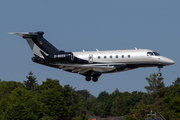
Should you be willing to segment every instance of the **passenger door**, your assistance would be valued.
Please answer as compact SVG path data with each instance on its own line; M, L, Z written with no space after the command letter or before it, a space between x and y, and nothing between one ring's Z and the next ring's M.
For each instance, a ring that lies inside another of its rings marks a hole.
M93 55L91 53L88 58L88 62L91 63L93 63Z

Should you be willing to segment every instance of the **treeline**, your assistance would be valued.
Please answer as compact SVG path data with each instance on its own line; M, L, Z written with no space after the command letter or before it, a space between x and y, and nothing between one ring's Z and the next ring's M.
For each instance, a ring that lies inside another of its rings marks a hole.
M163 81L164 77L158 77L155 73L148 76L150 77L145 78L149 84L149 86L145 86L147 93L135 91L131 92L133 93L125 92L120 92L117 88L113 93L109 94L108 92L104 91L99 94L97 98L90 94L87 90L81 90L76 92L81 95L81 99L85 103L81 104L84 109L87 110L87 116L92 115L99 116L103 118L107 117L108 116L124 116L126 120L145 120L145 118L150 117L154 118L156 116L150 116L151 112L152 110L152 114L158 113L162 115L167 119L165 120L180 120L180 78L177 78L170 86L166 87L165 86Z
M158 77L156 74L152 74L148 77L146 79L150 86L145 86L147 93L135 91L131 93L127 92L120 92L117 88L113 93L109 94L108 92L104 91L99 94L98 97L93 96L89 91L85 90L76 90L71 86L67 85L63 86L59 84L59 80L53 80L48 78L40 85L37 84L37 80L31 71L27 77L26 75L27 80L22 83L13 81L4 81L0 80L0 120L19 119L39 120L37 119L46 120L87 120L89 116L99 116L105 118L108 116L125 116L125 120L143 120L147 117L151 117L148 114L157 112L161 114L168 120L180 120L180 78L177 78L173 84L167 87L165 87L162 77Z
M31 71L27 77L27 80L22 83L13 81L4 81L0 80L0 120L54 120L69 120L73 119L77 120L82 119L88 119L86 115L83 112L82 108L80 108L80 101L81 101L79 96L76 92L74 88L68 85L63 86L59 84L59 80L45 79L47 80L41 84L43 85L38 85L35 76L34 77Z

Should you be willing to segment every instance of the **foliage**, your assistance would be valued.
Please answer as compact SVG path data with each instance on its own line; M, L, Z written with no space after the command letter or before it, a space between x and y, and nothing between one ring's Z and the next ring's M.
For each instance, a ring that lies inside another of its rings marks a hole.
M86 114L81 114L80 117L76 117L72 120L88 120L88 116L84 115Z
M131 115L126 115L124 116L125 120L141 120L138 118L134 117ZM143 120L144 120L144 119L143 118Z
M52 116L52 117L57 119L63 117L65 117L71 119L75 116L77 115L80 110L79 105L78 107L79 101L79 97L75 92L74 88L73 88L68 85L66 85L63 87L60 85L58 80L47 79L45 83L44 81L43 84L35 87L35 92L37 92L36 96L37 96L38 101L39 101L45 105L46 107L45 112L48 116Z
M87 105L89 105L88 102L92 97L93 97L95 96L91 95L89 91L85 90L79 90L75 91L80 97L79 105L82 109L87 110L89 106Z
M15 88L19 87L23 88L23 84L19 82L11 81L1 81L0 79L0 101L2 98L6 98L8 95L9 97L9 95Z
M0 109L1 107L0 114L0 119L6 120L11 119L32 119L36 120L42 117L44 113L43 112L42 106L39 103L33 96L31 92L23 88L19 88L19 87L15 89L14 89L11 94L0 102Z
M147 82L148 80L149 86L145 86L145 90L146 89L148 93L154 93L158 91L158 89L163 88L161 87L165 87L163 80L165 78L159 77L158 76L158 75L154 73L155 74L151 74L148 79L148 77L146 77Z
M34 87L34 91L28 90L22 87L17 87L13 89L11 86L9 91L13 90L11 91L7 97L3 98L0 102L0 119L6 120L7 119L33 119L35 120L40 119L44 120L53 119L62 119L60 118L67 119L71 119L76 116L78 115L81 110L78 105L79 105L79 101L80 99L78 95L75 92L74 88L69 86L70 85L66 85L63 87L60 85L58 80L47 79L42 85L38 85ZM3 85L9 83L4 81Z
M180 78L179 77L175 80L176 81L172 83L175 85L180 85Z
M37 81L35 76L33 76L33 74L30 70L29 75L30 76L26 76L27 80L28 81L24 81L23 83L25 86L27 90L33 91L35 86L36 84L37 86Z
M163 80L165 78L159 77L155 74L150 75L150 77L146 79L150 85L145 87L149 93L146 93L135 91L131 93L127 92L120 92L117 88L113 93L109 94L107 91L103 91L99 94L97 98L95 96L91 95L89 91L85 90L79 90L75 91L75 88L69 85L65 85L63 86L59 84L59 80L53 80L48 78L40 85L36 84L37 80L30 71L29 76L26 76L28 80L24 82L24 86L22 83L13 81L2 81L0 78L0 119L6 120L7 119L31 119L50 120L54 119L75 120L86 120L89 118L86 116L99 116L105 118L108 116L125 116L125 119L130 120L144 120L152 108L153 112L157 111L163 114L167 120L174 120L179 118L180 109L180 86L179 84L180 78L176 79L170 87L165 87Z
M140 120L141 119L143 118L144 120L147 116L147 114L148 110L153 106L148 106L140 103L136 105L135 105L133 109L132 108L130 113Z
M163 101L165 94L170 92L171 91L173 86L169 86L171 87L163 87L158 90L156 94L157 94L157 96L154 101L155 101L154 104L154 105L157 109L160 113L161 112L164 110L163 104L162 100Z
M167 118L165 119L169 119L169 120L173 118L175 119L176 118L180 118L180 96L179 98L180 94L180 85L177 85L173 87L173 90L166 94L164 99L163 100L164 108L163 115Z
M81 100L82 98L84 101L88 101L87 100L90 96L91 95L89 91L85 90L78 90L75 92L81 96Z

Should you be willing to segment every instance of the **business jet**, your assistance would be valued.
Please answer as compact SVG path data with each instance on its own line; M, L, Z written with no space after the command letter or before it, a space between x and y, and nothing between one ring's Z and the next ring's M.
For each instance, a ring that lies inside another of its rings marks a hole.
M26 39L35 56L31 58L33 62L51 67L57 68L68 72L81 74L81 75L85 76L86 81L90 81L97 82L99 77L103 74L105 73L109 73L120 72L134 69L142 67L158 67L159 69L158 76L159 76L163 75L159 72L163 66L171 65L175 63L174 61L166 57L164 57L159 54L158 53L151 50L145 49L138 49L136 48L132 50L126 50L104 51L95 50L97 51L91 51L73 52L66 52L62 50L59 50L46 40L43 36L44 32L40 31L36 32L18 33L11 33L9 34L14 34L20 36L25 39Z

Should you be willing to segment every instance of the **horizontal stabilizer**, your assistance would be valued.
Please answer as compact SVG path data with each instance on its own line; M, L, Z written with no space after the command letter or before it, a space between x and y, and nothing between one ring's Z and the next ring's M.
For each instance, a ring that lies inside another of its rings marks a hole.
M7 34L14 34L20 36L26 35L30 35L30 32L26 32L14 33L11 32Z

